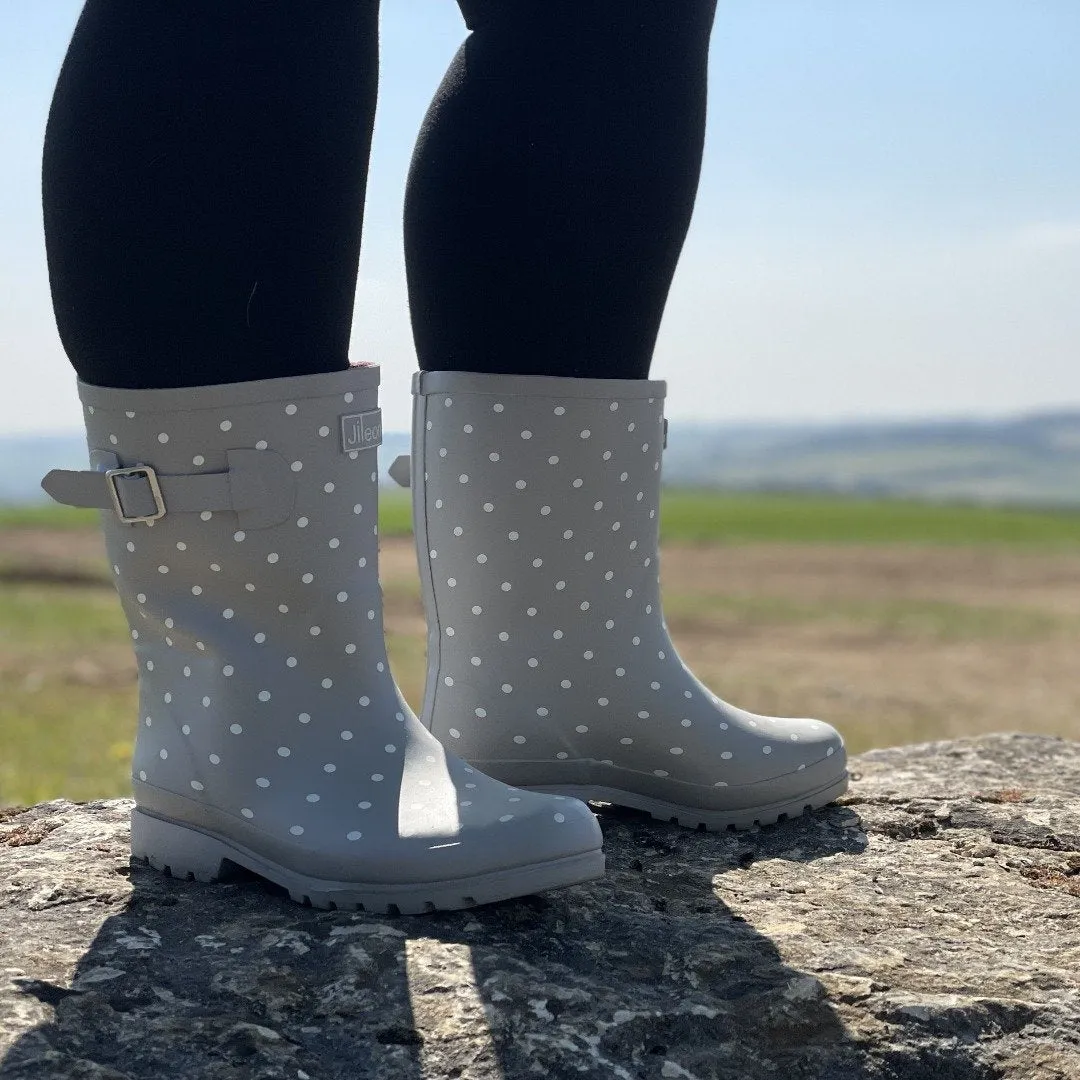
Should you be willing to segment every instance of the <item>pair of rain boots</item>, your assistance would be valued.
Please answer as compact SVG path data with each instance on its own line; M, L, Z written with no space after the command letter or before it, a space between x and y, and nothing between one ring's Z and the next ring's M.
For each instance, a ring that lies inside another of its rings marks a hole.
M584 798L628 805L689 826L720 828L771 822L829 802L847 788L844 744L835 730L817 721L762 718L724 704L685 669L668 637L660 606L657 553L660 463L665 433L662 383L437 373L417 375L412 463L415 528L429 633L428 677L421 720L406 705L390 673L384 642L378 567L378 368L356 367L336 373L185 389L125 390L81 385L92 469L48 474L42 486L62 504L100 508L109 559L131 632L139 669L140 723L133 759L132 853L177 876L214 881L232 865L244 866L316 906L414 913L482 904L592 879L603 873L602 834Z

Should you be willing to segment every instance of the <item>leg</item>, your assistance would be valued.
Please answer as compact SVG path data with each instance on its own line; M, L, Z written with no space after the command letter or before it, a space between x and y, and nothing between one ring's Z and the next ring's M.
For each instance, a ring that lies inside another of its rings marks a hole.
M430 636L423 722L478 769L516 786L634 807L694 828L742 828L781 820L832 801L847 787L845 744L836 729L814 719L763 717L728 704L697 680L678 655L664 619L659 582L659 526L666 384L646 378L667 292L689 221L700 161L710 0L530 0L485 17L486 0L472 0L474 33L450 72L418 150L409 206L410 273L422 374L417 381L414 417L414 525Z
M664 307L694 206L704 140L708 46L716 0L679 0L677 18L667 0L474 0L466 8L475 31L455 58L425 122L411 170L406 205L406 251L414 331L421 369L517 374L646 378Z
M81 379L101 385L134 388L189 386L339 370L346 366L378 72L378 0L308 4L293 0L186 0L182 3L148 4L125 0L87 0L60 77L46 134L43 183L47 247L56 318L64 346Z
M512 791L446 752L408 709L388 669L378 580L377 369L346 365L375 84L376 0L192 0L166 5L90 0L67 60L51 122L45 172L51 263L61 334L80 375L92 470L49 473L44 487L62 502L101 508L107 553L131 631L139 670L140 720L133 758L133 854L176 876L213 880L232 864L244 866L314 906L409 912L469 906L588 880L603 873L602 834L584 804Z

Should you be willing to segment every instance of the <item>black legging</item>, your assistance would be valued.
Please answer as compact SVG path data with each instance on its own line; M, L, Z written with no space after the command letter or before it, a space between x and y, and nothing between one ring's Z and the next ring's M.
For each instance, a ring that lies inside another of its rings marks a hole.
M98 385L138 388L189 386L339 370L347 364L378 72L378 0L87 0L60 76L46 134L43 187L47 246L55 311L63 345L81 379ZM412 321L421 368L636 379L647 376L661 317L692 212L704 137L708 47L716 0L461 0L473 31L454 60L424 122L407 187L405 238Z

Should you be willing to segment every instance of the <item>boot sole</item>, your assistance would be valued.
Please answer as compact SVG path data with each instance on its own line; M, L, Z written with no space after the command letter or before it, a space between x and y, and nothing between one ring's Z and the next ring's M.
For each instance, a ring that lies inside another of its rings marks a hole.
M737 810L713 811L671 803L611 787L583 785L518 785L534 791L569 796L590 803L605 803L644 811L654 819L687 828L706 831L743 831L798 817L809 811L821 808L836 799L849 788L849 774L845 771L841 777L814 791L776 803Z
M294 902L320 909L362 911L378 914L422 914L467 908L581 883L604 876L606 859L601 849L550 861L453 880L392 885L329 881L305 876L278 865L233 842L197 828L168 821L136 809L132 812L131 835L132 856L175 878L208 883L221 880L240 867L286 890Z

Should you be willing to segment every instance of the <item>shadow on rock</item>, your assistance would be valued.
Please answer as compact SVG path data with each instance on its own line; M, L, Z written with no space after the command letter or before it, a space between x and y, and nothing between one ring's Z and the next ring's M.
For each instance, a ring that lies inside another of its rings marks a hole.
M846 1031L820 980L785 964L776 945L718 899L715 878L740 873L750 859L815 860L842 852L856 855L866 841L843 806L748 834L696 834L622 813L603 813L610 873L596 883L468 911L393 918L303 909L254 876L209 886L173 880L125 859L127 804L53 805L54 821L9 876L5 917L16 918L19 889L28 951L3 957L14 976L6 1012L37 1011L0 1064L3 1080L214 1078L481 1080L539 1075L580 1080L688 1078L839 1078L962 1076L934 1062L912 1072L910 1059L893 1067ZM52 941L86 927L73 981L46 962ZM51 872L90 885L39 903ZM111 875L115 896L93 891L97 873Z

